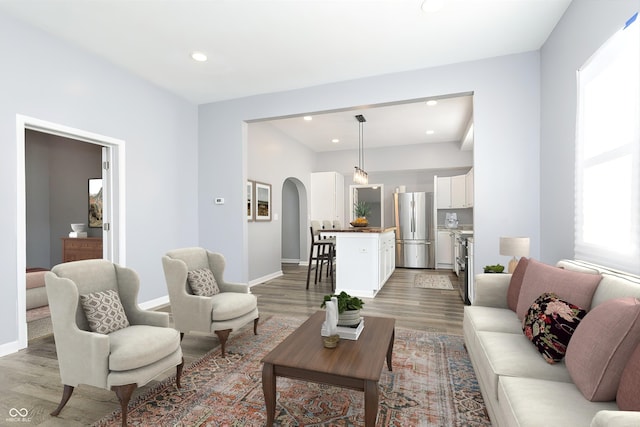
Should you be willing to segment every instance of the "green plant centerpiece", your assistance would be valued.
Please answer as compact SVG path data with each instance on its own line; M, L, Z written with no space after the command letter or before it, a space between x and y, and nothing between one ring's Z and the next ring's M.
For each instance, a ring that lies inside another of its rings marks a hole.
M371 206L367 204L367 203L363 201L358 202L354 203L354 214L355 218L351 225L355 227L363 227L368 225L368 221L366 217L368 216L371 210Z
M337 297L339 318L338 323L339 326L354 326L359 324L361 319L360 316L360 311L363 307L364 303L360 298L351 296L343 291L339 294L333 295L325 295L321 307L322 308L326 307L326 302L331 300L332 297Z

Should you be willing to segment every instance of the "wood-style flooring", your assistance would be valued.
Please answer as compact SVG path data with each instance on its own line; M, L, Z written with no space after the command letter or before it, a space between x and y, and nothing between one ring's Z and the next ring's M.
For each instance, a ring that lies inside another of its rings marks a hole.
M62 393L53 335L30 341L28 348L0 359L0 425L28 425L73 427L89 425L120 407L114 392L84 385L78 386L58 418L48 415L59 403ZM455 287L456 277L450 270L431 270L397 269L375 299L365 299L363 315L395 317L397 326L409 328L457 334L462 334L463 304L457 291L416 288L413 284L415 275L421 273L449 275ZM272 315L294 316L305 318L319 309L324 295L332 292L327 278L305 290L307 268L286 263L283 267L284 276L250 288L258 296L259 310L263 318ZM215 335L186 334L182 344L186 367L219 343ZM176 371L172 370L134 392L133 399ZM29 413L19 424L10 414L23 408ZM227 344L227 348L233 348L233 332Z

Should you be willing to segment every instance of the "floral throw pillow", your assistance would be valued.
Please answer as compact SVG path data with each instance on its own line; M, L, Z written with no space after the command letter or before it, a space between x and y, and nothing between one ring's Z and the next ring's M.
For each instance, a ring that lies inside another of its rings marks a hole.
M209 268L205 268L189 271L188 272L188 282L192 290L195 295L209 297L220 293L220 290L213 274Z
M577 326L587 313L584 309L563 300L553 293L545 293L536 299L529 309L523 321L523 331L525 335L537 348L547 362L551 364L559 362L563 359L571 337Z

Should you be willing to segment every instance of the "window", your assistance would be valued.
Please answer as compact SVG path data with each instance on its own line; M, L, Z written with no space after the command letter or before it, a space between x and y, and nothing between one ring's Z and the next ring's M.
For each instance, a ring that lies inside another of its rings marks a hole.
M578 72L578 97L576 143L575 257L640 275L640 32L636 14L593 55Z

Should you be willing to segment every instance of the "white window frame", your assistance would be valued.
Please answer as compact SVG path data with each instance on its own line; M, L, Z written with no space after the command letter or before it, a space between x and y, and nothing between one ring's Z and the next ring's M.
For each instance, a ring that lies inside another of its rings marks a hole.
M602 45L577 73L578 97L576 128L575 208L575 258L640 275L640 78L640 29L635 14L626 25ZM625 104L616 101L615 93ZM615 68L624 61L625 66Z

